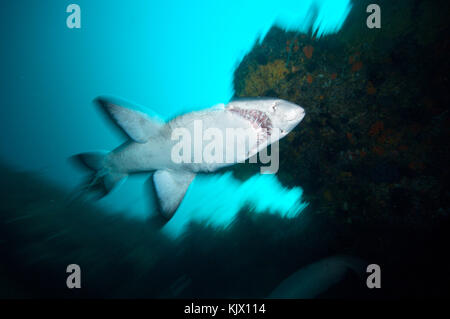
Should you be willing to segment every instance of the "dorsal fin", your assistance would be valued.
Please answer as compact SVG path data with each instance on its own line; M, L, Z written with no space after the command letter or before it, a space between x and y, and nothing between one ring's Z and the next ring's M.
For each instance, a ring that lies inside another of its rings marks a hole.
M151 137L157 134L160 129L164 124L163 121L155 117L151 117L142 112L118 105L124 103L104 97L98 97L95 101L107 114L113 121L113 122L119 126L126 135L136 142L141 143L145 143Z

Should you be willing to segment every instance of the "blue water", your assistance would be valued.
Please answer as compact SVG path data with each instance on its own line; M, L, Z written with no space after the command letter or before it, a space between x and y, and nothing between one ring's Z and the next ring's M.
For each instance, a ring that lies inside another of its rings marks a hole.
M74 0L81 8L82 28L78 30L66 28L66 1L28 1L1 3L0 21L3 32L2 57L0 126L2 130L0 145L0 159L21 170L34 171L70 190L80 184L82 175L67 159L74 154L99 149L111 150L124 141L123 137L114 132L91 102L97 95L113 95L147 106L166 119L181 112L205 108L218 103L226 103L233 95L232 81L234 69L257 41L261 41L270 28L275 24L287 30L307 32L311 29L320 36L339 31L351 8L350 0L266 1L262 0L242 1L159 1L137 0L130 2L106 0ZM174 237L180 234L190 220L202 221L217 227L225 227L231 223L238 210L246 203L254 207L256 212L266 210L292 218L303 209L301 187L289 190L282 187L274 176L256 176L242 183L225 174L224 176L203 176L195 180L174 219L167 224L165 230ZM100 201L99 205L112 212L120 212L128 216L144 219L154 213L154 200L144 185L147 176L132 177L119 189Z

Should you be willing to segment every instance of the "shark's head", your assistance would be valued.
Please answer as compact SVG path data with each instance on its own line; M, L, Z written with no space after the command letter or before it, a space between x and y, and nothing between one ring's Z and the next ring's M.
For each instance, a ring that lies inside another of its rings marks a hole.
M269 134L273 133L276 130L279 135L279 140L285 136L297 126L300 121L304 118L305 112L303 108L293 103L281 99L271 98L246 98L231 101L227 106L227 109L239 112L245 116L250 121L259 127L267 130Z

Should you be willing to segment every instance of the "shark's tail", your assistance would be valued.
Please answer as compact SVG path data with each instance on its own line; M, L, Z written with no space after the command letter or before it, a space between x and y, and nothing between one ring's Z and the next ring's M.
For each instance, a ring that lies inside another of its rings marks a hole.
M108 152L100 151L102 152L95 152L83 153L75 155L75 159L93 172L86 183L82 186L80 191L84 193L90 191L95 191L100 193L100 197L103 197L125 180L127 176L127 174L112 171L106 164L106 160Z
M106 97L98 97L95 101L96 103L120 130L124 133L131 143L150 143L152 138L160 135L162 128L165 124L163 120L153 112L152 116L138 110L129 103L114 98ZM184 197L188 188L195 176L193 172L180 170L160 169L153 174L153 189L157 197L160 210L162 214L165 218L170 219L177 209ZM93 153L84 153L74 156L77 162L88 168L93 172L89 179L77 192L76 197L79 197L93 190L97 191L102 198L107 194L121 182L125 180L127 174L113 169L109 163L109 159L108 152L95 152ZM125 107L120 105L128 105L131 107Z

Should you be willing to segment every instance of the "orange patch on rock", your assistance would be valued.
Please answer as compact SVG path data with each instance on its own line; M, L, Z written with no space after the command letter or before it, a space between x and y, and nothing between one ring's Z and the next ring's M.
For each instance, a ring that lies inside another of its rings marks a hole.
M352 66L352 69L351 67L352 72L356 72L362 69L363 65L364 64L360 61L355 62Z
M372 95L376 93L376 88L374 87L372 82L370 81L369 80L367 87L367 94Z
M379 121L376 121L371 127L369 131L369 135L371 136L375 136L379 134L380 132L384 130L384 126L383 122Z
M354 56L350 56L348 62L349 64L353 64L355 61L355 57Z
M307 81L310 85L313 81L313 78L309 73L307 76Z
M309 59L312 57L314 49L311 45L310 45L303 47L303 51L306 57Z
M337 77L337 73L332 73L330 77L332 80L336 79Z
M384 155L384 148L380 146L374 146L373 149L372 149L374 153L380 156Z
M348 132L346 134L347 138L351 144L354 144L355 143L352 133Z

